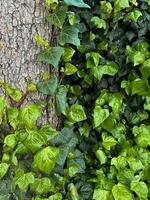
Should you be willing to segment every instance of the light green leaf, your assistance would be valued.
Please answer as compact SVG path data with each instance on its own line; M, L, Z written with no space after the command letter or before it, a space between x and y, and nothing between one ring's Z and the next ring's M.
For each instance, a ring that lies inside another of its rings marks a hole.
M87 68L91 68L95 66L99 66L98 65L101 58L101 55L99 53L95 52L89 52L91 53L87 53L86 56L87 64Z
M14 129L16 129L20 121L19 118L19 110L15 107L11 107L7 109L7 111L9 123Z
M56 129L54 129L50 124L46 124L42 126L40 130L41 134L45 135L47 137L47 141L49 141L54 138L54 137L58 135L58 131L57 133Z
M44 144L47 144L47 139L46 135L37 130L28 130L27 134L28 132L28 134L26 138L23 142L24 145L34 153L35 152L41 148Z
M100 79L104 76L102 75L107 75L114 76L118 71L118 65L116 63L110 62L105 63L107 64L101 65L100 65L91 69L92 74L99 80L102 80Z
M0 163L0 179L2 179L7 172L9 167L10 166L6 163Z
M69 47L68 48L64 48L64 52L62 56L63 61L66 62L71 62L73 56L75 52L75 50L73 48Z
M142 17L142 12L140 10L136 9L135 9L127 15L127 18L135 22L137 22L137 20L138 20L141 15Z
M104 151L103 151L99 149L100 150L98 150L95 152L96 156L99 160L101 164L103 164L107 162L107 157Z
M141 161L136 159L137 158L128 158L128 162L131 169L136 172L137 171L138 171L144 168L144 167Z
M40 179L37 178L33 184L31 184L30 188L32 189L30 190L34 190L38 193L41 194L45 194L51 191L52 185L51 180L49 178L45 177Z
M114 115L113 117L111 113L108 118L104 120L104 121L101 125L102 128L108 131L112 131L115 125L116 121L114 117Z
M38 91L45 95L49 95L54 96L55 93L58 85L58 80L56 76L53 76L49 79L40 81L37 83L37 87Z
M58 0L46 0L46 4L49 5L53 4L54 3L58 3Z
M95 16L93 18L92 16L91 22L93 22L96 27L96 28L101 29L101 28L106 29L106 24L105 20L98 18L100 17Z
M38 119L38 116L39 118L41 114L41 110L38 105L34 104L31 104L27 106L21 110L21 117L22 121L27 127L31 128L35 127L37 119Z
M49 45L48 41L46 41L39 35L35 35L34 37L38 45L45 46L45 47L49 46Z
M71 26L75 25L76 23L76 16L75 12L68 11L70 12L67 12L69 23Z
M150 75L150 59L147 59L140 68L140 70L143 76L143 78L148 79Z
M144 53L140 52L141 51L137 51L134 53L133 60L134 66L136 66L140 64L144 63L145 59L145 57Z
M72 183L68 185L68 189L70 193L71 199L74 200L78 200L79 198L79 196L76 186Z
M99 106L95 106L94 111L93 117L94 119L94 128L95 128L101 125L103 123L101 122L105 122L103 121L109 117L109 110L108 109L104 109Z
M131 88L132 90L132 95L136 95L135 94L142 96L149 96L150 94L150 86L149 86L147 81L141 79L137 79L133 81L132 82Z
M9 147L13 149L15 146L17 142L14 134L10 134L6 136L4 140L4 144L5 144Z
M71 106L68 117L69 120L74 123L82 121L87 119L86 115L82 106L83 105L75 104Z
M140 199L141 200L146 200L148 195L148 187L147 186L144 182L140 181L142 182L136 181L132 181L131 184L131 190L135 192Z
M63 45L67 43L72 44L76 46L79 46L80 44L80 39L78 38L78 34L79 30L75 27L69 26L64 26L61 30L59 36L58 41L60 45Z
M110 95L109 99L110 99L108 104L112 107L112 113L113 113L115 118L119 118L120 117L120 113L122 109L122 104L123 100L121 94L120 93L116 93L111 95Z
M93 200L112 200L112 197L110 191L105 190L101 189L97 188L99 189L95 189L94 192L93 196Z
M102 136L102 141L103 139L102 145L103 145L105 149L109 150L117 144L117 141L111 136L106 135L108 134L103 133Z
M38 61L44 62L52 65L57 69L58 69L58 67L61 57L64 52L64 49L61 47L55 47L47 49L46 49L40 52L37 56Z
M115 200L133 200L132 195L128 188L124 185L120 183L119 183L113 187L112 190L113 195Z
M121 168L125 168L127 164L126 159L126 158L122 156L117 156L119 157L115 157L111 159L111 165L114 165L119 171Z
M150 97L146 97L146 101L144 105L144 110L146 110L150 111Z
M66 5L64 4L59 4L55 10L54 10L52 14L50 14L47 18L48 22L49 22L53 25L58 26L56 27L62 28L62 27L64 23L66 18L66 14L67 10L68 10Z
M59 149L55 147L51 147L49 146L41 150L37 153L36 154L34 157L34 165L41 171L48 174L52 171L55 166L56 161L59 155Z
M30 184L34 183L35 180L34 177L33 173L29 172L30 173L25 173L21 170L18 170L13 180L15 185L19 185L18 186L20 189L21 190L24 192L25 192Z
M67 75L71 75L75 73L75 71L76 73L78 69L72 64L70 63L66 63L65 66L64 74Z
M115 0L115 11L117 12L121 10L121 9L128 8L130 7L129 2L128 0Z
M81 8L89 8L91 7L87 4L83 2L85 1L81 0L64 0L65 3L70 6L75 6Z
M4 112L6 105L6 101L4 97L0 96L0 125L2 122L3 112Z
M22 98L22 91L21 90L17 88L13 88L8 84L5 85L5 90L8 96L10 96L14 101L19 102Z
M47 199L49 200L63 200L62 194L61 193L57 193L53 195L52 195Z

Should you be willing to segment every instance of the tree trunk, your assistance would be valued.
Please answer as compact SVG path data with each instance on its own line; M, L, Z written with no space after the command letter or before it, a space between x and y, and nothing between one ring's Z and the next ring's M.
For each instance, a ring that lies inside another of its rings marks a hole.
M41 35L43 38L50 41L51 37L51 28L44 21L45 13L43 4L44 0L0 0L0 61L0 79L4 81L5 83L9 83L13 86L17 87L25 91L26 85L26 79L30 78L34 81L37 81L41 72L48 72L48 66L44 66L36 62L35 56L40 50L39 46L35 44L34 35L37 34ZM29 101L34 98L38 99L40 94L36 94L28 99ZM54 122L57 118L53 117L53 112L48 115Z

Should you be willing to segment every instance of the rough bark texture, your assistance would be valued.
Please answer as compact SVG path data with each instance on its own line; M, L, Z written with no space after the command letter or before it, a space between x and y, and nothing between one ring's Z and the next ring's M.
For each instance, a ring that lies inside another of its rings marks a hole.
M47 23L44 23L44 13L45 13L43 4L44 0L0 0L0 79L5 82L9 83L13 86L18 87L25 91L26 85L26 79L30 77L33 81L37 81L40 73L44 71L48 71L48 66L44 66L36 62L35 56L40 50L34 39L34 35L37 34L41 35L44 38L50 41L51 35L51 27L48 26ZM36 93L36 97L34 94L34 98L40 98ZM50 117L53 118L53 113L50 113Z

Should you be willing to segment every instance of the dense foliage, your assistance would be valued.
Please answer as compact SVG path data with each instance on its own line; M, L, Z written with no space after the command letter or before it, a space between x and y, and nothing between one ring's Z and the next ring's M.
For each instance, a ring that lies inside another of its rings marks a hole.
M21 200L27 199L38 200L133 200L145 200L150 199L150 154L149 150L150 140L150 87L149 83L150 67L150 0L109 0L105 1L93 0L66 0L62 1L54 0L46 0L46 7L49 12L47 20L52 26L58 28L57 43L54 47L38 35L35 38L38 44L43 46L43 50L36 56L38 60L51 65L51 76L45 75L36 86L31 82L27 85L27 93L38 91L44 95L53 97L54 105L38 102L29 104L25 107L21 107L21 103L26 95L18 89L12 88L7 84L1 84L11 101L0 96L1 145L0 179L0 199L4 200L17 198ZM55 108L57 114L61 119L61 125L57 131L49 124L37 125L38 118L42 115L43 109L48 106ZM60 77L55 77L58 70Z

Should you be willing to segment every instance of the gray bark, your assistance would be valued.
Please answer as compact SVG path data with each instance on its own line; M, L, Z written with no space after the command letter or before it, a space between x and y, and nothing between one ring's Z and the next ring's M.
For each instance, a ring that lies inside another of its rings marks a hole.
M34 35L37 34L41 35L43 38L50 41L51 33L51 28L45 22L44 24L45 13L43 4L44 0L0 0L0 80L2 80L6 83L10 83L11 85L19 88L24 91L26 87L26 79L30 78L34 81L38 81L40 72L48 72L48 66L44 66L36 62L35 55L40 51L40 47L36 43L34 39ZM39 95L35 94L33 98L39 99ZM50 117L53 118L53 113L54 112L50 113Z

